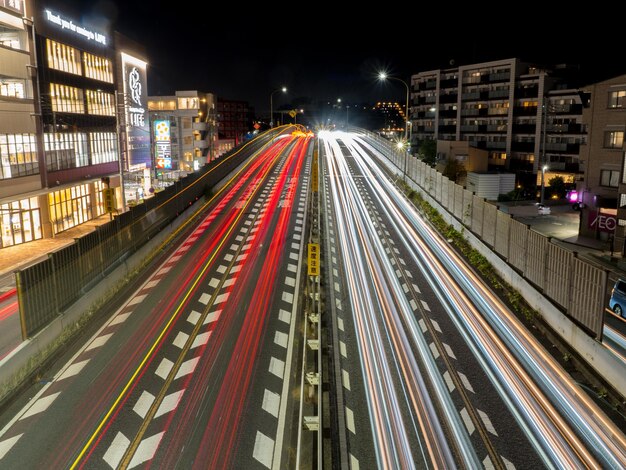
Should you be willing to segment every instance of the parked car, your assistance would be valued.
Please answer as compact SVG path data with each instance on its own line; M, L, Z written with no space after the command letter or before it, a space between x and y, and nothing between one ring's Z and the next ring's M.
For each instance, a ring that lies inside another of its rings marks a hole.
M550 207L540 203L537 203L538 214L541 215L548 215L552 212L551 211Z
M609 303L609 308L618 315L626 318L626 280L620 279L616 281L616 282L611 292L611 297Z

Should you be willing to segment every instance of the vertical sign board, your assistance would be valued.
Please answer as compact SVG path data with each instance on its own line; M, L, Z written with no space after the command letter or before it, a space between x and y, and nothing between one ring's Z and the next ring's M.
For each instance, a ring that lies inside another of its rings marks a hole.
M128 162L124 162L126 168L139 166L147 168L151 168L150 133L148 125L147 96L146 63L141 60L122 52L124 98L126 118L126 128L128 155Z
M319 276L320 257L319 248L319 244L313 243L308 243L308 276Z
M112 213L116 211L116 207L115 188L105 188L101 191L103 191L105 210L108 213Z
M168 120L163 119L154 121L154 132L155 154L155 160L156 168L161 169L172 169L171 154L170 122L169 120Z

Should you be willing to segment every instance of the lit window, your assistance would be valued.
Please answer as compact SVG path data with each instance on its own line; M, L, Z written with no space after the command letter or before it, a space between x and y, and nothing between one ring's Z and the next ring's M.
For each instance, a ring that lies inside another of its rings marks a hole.
M64 85L50 83L50 90L52 109L54 112L77 113L85 113L83 97L83 92L81 89Z
M115 116L114 94L106 93L100 91L86 90L87 106L87 110L88 114L98 115Z
M80 51L70 46L46 39L46 45L48 64L49 68L55 69L77 75L82 75L82 71L80 59Z
M601 186L617 188L618 187L620 172L616 170L601 170L600 175L600 184Z
M626 98L626 90L617 91L609 92L608 101L608 108L620 108L624 107L624 98Z
M6 79L0 78L0 95L9 97L25 99L24 90L24 80Z
M113 83L113 74L111 61L103 57L98 56L85 52L83 56L85 67L85 76L97 80L109 83Z
M604 134L604 147L607 148L617 149L621 149L623 145L624 131L606 131Z

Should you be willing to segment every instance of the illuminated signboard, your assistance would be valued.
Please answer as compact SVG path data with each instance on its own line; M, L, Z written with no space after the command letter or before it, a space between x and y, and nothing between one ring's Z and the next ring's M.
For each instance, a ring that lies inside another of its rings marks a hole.
M76 24L71 20L58 14L55 14L46 9L45 12L45 17L47 21L59 27L63 30L66 30L83 37L90 41L94 41L100 44L107 45L107 37L103 34L96 32L92 30ZM4 0L6 4L10 0ZM12 1L17 2L17 0Z
M1 2L0 0L0 5L3 5L5 8L13 10L20 13L25 14L24 5L24 1L22 0L2 0Z
M155 120L153 124L154 128L155 152L155 156L156 168L165 169L172 169L171 154L170 121L161 119L163 120Z
M150 143L150 132L147 117L146 63L125 53L121 53L123 68L123 75L124 97L126 120L126 132L128 143L128 162L125 162L125 167L128 168L139 165L145 165L145 169L151 167Z

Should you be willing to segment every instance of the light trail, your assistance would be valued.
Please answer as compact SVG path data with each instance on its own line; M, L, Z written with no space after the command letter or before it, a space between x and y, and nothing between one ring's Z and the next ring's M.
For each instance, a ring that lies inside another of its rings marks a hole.
M385 158L362 138L342 135L342 139L358 158L354 158L372 188L372 193L403 240L405 247L425 276L506 403L548 466L558 468L562 466L620 468L626 465L626 442L625 437L547 352L506 307L461 260L454 250L422 220L413 207L382 173L370 154Z

